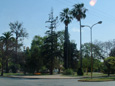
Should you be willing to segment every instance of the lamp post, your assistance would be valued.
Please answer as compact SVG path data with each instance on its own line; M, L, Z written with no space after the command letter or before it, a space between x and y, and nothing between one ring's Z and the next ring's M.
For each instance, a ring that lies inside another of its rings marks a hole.
M89 27L90 29L90 35L91 45L90 43L91 51L91 80L92 78L93 67L93 63L92 50L92 29L95 25L100 24L102 24L102 21L100 21L96 23L91 26L85 25L81 25L81 27Z

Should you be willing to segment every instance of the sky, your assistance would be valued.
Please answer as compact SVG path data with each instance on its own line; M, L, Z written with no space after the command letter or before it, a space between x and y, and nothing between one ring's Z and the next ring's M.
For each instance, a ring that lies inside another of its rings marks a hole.
M18 21L21 23L23 23L23 26L29 34L28 38L25 38L24 41L24 46L29 47L31 46L31 43L34 36L36 35L43 36L41 37L45 36L45 32L49 29L45 27L49 24L46 24L45 21L47 21L49 17L48 15L50 14L51 10L51 8L53 8L54 16L59 16L63 9L66 8L72 9L74 4L83 3L84 3L84 7L88 9L88 10L86 13L86 18L81 21L82 23L82 25L87 25L91 26L99 21L102 21L102 24L95 25L93 28L93 41L97 40L102 41L106 41L115 39L115 4L114 6L115 0L93 0L97 2L96 3L93 7L89 4L91 0L0 0L0 36L2 36L2 33L9 31L10 31L9 23L11 22L13 23L17 21ZM78 49L79 49L80 40L79 23L75 18L69 25L68 29L69 27L70 40L74 40L77 45ZM82 43L90 42L90 29L86 27L82 28ZM59 22L57 25L56 31L59 31L64 30L64 24L60 22L60 19Z

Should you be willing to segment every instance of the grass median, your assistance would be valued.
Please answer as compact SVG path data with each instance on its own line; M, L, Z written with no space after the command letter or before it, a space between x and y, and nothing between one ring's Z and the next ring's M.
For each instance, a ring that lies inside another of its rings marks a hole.
M102 82L111 81L115 81L115 77L104 77L98 78L99 77L95 78L91 78L93 79L89 78L83 79L78 80L78 81L83 82Z

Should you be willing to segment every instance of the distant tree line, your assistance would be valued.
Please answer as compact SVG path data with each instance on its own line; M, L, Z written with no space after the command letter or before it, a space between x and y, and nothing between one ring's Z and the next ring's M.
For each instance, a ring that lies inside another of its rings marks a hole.
M77 50L77 44L73 41L70 40L68 29L68 26L74 18L79 22L80 22L80 29L81 27L81 19L85 19L87 10L88 9L84 8L84 4L75 4L72 10L69 10L69 8L65 8L61 13L60 11L60 17L54 17L53 13L53 9L49 15L49 19L45 22L48 23L44 38L38 35L35 35L32 41L30 49L29 47L27 47L23 46L23 39L29 36L28 35L28 34L23 26L23 24L18 22L19 21L12 23L12 21L9 25L11 31L5 32L0 36L0 67L1 75L2 77L5 71L5 73L14 72L12 73L22 72L25 74L29 73L34 74L39 72L44 74L45 73L53 74L55 69L58 69L58 73L59 73L65 70L73 70L74 72L78 72L79 68L83 69L83 71L81 72L91 72L91 60L90 43L85 43L80 46L81 50ZM109 77L110 74L115 73L115 42L114 40L112 41L104 42L96 41L92 44L93 64L93 71L107 73ZM65 27L66 28L62 31L56 31L57 24L59 20L64 23ZM82 59L81 57L81 53L83 57ZM77 73L82 75L83 73Z

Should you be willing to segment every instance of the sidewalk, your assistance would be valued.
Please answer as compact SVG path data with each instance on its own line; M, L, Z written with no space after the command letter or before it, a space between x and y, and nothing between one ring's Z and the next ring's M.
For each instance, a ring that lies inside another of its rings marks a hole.
M59 74L57 75L46 75L34 76L9 76L9 78L16 78L29 79L79 79L83 77L77 77L65 76Z

